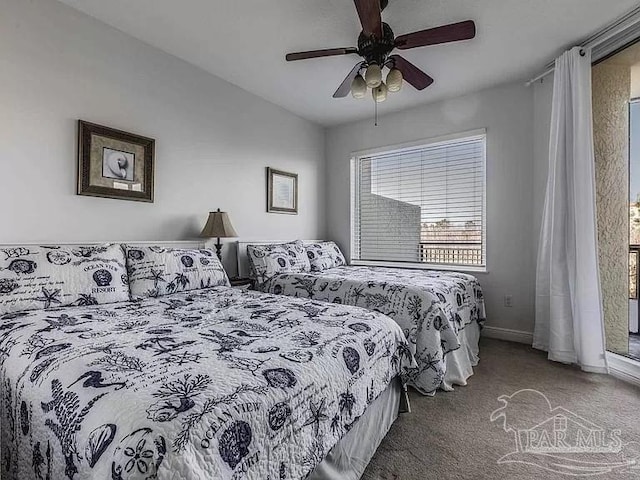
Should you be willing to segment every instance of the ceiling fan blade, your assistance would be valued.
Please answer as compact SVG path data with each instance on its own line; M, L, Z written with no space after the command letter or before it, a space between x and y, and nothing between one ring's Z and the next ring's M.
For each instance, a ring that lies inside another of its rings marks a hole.
M380 0L354 0L356 8L363 30L366 35L375 35L378 39L382 38L382 28L381 7Z
M351 88L351 84L358 73L363 66L364 62L360 62L356 64L352 70L343 81L333 95L333 98L342 98L347 96L350 92Z
M396 47L400 49L407 49L452 42L471 39L475 37L476 33L475 23L470 20L462 22L424 30L402 35L396 38L395 43Z
M309 51L303 52L289 53L285 56L287 61L292 61L322 57L341 55L352 54L358 52L357 48L352 47L348 48L338 48L318 50Z
M418 90L422 90L431 85L435 80L432 78L417 67L399 55L392 55L388 58L393 62L393 66L401 71L404 79L415 88Z

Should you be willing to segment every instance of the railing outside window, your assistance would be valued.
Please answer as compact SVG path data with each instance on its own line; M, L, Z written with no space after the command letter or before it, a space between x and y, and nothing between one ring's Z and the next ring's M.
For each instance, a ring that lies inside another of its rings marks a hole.
M452 243L445 242L437 243L431 243L421 242L419 246L419 252L420 262L428 263L441 264L476 265L483 265L482 244L478 242L470 242L466 243L462 242Z

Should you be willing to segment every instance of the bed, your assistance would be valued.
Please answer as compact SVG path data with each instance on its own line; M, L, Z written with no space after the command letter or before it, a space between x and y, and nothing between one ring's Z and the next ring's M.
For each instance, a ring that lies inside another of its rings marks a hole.
M191 479L202 478L239 479L358 478L397 414L401 380L417 368L401 329L386 316L358 308L241 290L222 285L115 303L58 306L50 301L46 309L8 312L0 316L0 340L2 479ZM188 286L178 282L177 291Z
M409 380L409 384L425 395L433 395L438 389L451 390L454 385L465 385L479 359L478 341L485 314L482 290L476 277L464 273L379 267L342 265L317 271L301 271L294 273L280 273L256 278L255 288L261 291L281 295L308 298L327 302L360 306L372 311L384 313L396 321L403 330L419 367ZM255 243L238 243L239 272L248 272L247 245L262 245ZM317 245L317 242L304 242L304 246Z

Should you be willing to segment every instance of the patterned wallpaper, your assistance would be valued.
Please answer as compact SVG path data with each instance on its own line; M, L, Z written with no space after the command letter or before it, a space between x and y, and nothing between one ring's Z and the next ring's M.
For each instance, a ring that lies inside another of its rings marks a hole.
M628 211L628 102L630 98L630 70L628 66L611 65L604 61L593 68L592 76L593 86L593 110L598 232L600 270L604 312L607 350L623 354L628 352Z

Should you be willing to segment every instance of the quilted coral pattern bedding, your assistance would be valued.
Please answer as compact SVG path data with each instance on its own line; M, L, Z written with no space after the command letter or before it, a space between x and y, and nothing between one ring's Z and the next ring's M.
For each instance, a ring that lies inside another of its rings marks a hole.
M27 479L299 479L310 473L372 402L397 375L407 375L416 367L400 328L387 317L362 309L221 287L119 304L64 308L8 314L0 318L0 339L2 479Z
M344 266L316 272L277 275L257 287L263 291L276 294L308 298L340 304L361 306L370 310L383 313L395 320L403 330L419 365L408 383L424 394L433 394L440 386L446 374L444 358L447 353L460 347L458 332L473 322L484 323L485 313L482 290L476 278L470 275L453 272L358 266Z

